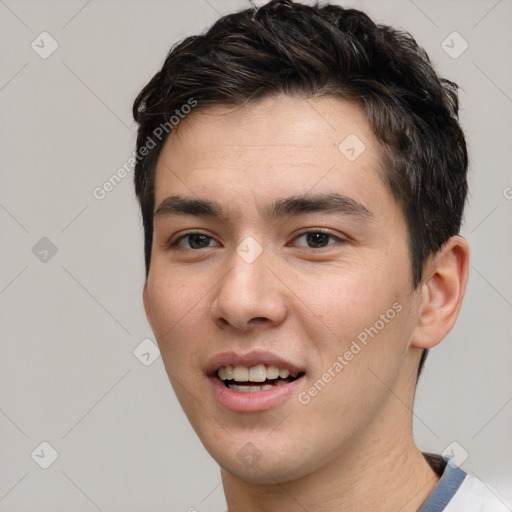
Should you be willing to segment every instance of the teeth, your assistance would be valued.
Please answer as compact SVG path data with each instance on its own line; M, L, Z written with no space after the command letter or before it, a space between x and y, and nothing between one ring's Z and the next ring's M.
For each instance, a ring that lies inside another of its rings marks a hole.
M263 382L266 380L267 376L265 365L261 364L260 364L250 368L248 377L250 382Z
M220 379L224 381L228 381L233 380L237 382L249 382L261 383L267 380L274 380L279 377L285 379L289 376L296 378L299 373L291 373L286 369L281 369L273 365L266 366L263 364L259 364L250 368L239 365L233 366L231 365L220 367L217 372ZM260 388L265 386L252 386L252 389ZM240 386L233 385L233 389Z
M266 375L268 379L277 379L279 376L279 369L277 366L271 365L267 367L266 371Z
M245 382L249 380L249 369L246 367L238 365L234 367L233 373L233 377L235 381L240 382Z
M253 392L257 392L273 388L273 385L267 384L268 385L255 386L243 385L229 384L229 388L235 391L242 392L246 392L250 393Z

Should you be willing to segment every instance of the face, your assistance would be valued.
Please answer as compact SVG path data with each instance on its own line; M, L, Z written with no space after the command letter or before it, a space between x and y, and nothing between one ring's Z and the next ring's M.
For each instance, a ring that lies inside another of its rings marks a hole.
M179 401L203 444L221 466L244 480L263 483L295 479L340 460L349 461L380 441L396 436L407 420L402 402L391 397L413 389L417 360L411 361L410 341L417 321L418 296L412 290L407 228L403 214L382 180L378 145L359 106L331 97L308 99L280 95L250 102L242 108L212 107L191 113L167 141L158 160L155 188L155 212L151 267L144 291L144 304L168 374Z

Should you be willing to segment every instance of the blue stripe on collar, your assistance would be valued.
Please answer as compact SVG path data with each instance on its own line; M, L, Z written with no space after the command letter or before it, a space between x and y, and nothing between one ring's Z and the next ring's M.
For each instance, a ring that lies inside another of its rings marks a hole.
M433 491L417 512L442 512L454 496L461 485L464 479L467 475L464 471L457 467L451 459L446 458L447 464L442 476Z

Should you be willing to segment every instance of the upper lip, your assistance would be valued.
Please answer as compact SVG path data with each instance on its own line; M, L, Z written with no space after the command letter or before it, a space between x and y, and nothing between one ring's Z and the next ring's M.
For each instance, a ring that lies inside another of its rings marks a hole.
M296 373L305 372L304 368L273 353L262 351L252 351L243 353L241 352L227 351L214 355L208 362L206 366L205 371L208 376L214 376L220 367L229 365L236 366L245 366L249 368L260 364L276 366L281 369L287 369L291 374Z

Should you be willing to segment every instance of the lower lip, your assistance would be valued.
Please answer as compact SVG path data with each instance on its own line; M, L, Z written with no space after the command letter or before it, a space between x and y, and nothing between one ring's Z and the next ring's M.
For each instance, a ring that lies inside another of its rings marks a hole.
M287 400L302 385L302 377L285 384L277 385L270 389L254 392L241 392L230 389L217 377L210 377L209 379L215 397L221 405L230 410L241 412L249 412L269 410L277 407Z

